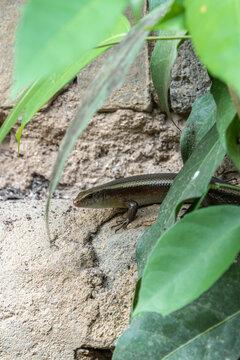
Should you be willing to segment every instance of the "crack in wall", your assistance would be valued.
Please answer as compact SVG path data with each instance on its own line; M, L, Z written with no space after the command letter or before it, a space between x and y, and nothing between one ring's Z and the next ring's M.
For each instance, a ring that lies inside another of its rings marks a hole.
M113 352L113 349L107 348L96 348L85 346L83 346L74 350L74 360L111 360Z

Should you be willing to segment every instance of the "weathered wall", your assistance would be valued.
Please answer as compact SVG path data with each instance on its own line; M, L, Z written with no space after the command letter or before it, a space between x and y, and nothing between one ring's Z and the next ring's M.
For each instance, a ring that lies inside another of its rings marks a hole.
M135 246L145 228L153 222L157 212L157 206L141 209L136 220L125 230L116 234L110 227L115 222L113 210L78 210L72 207L72 199L78 191L117 177L143 173L162 172L178 172L182 165L178 149L180 132L159 109L152 99L147 46L145 46L130 70L123 88L114 92L99 113L95 115L78 141L68 160L56 196L61 199L53 199L51 214L51 230L56 246L50 247L45 230L44 218L46 189L60 142L83 96L88 83L100 68L102 59L87 67L65 90L54 102L38 113L25 129L22 137L20 156L17 155L17 145L14 134L19 124L16 125L0 147L0 199L5 200L0 202L0 341L0 358L4 360L91 359L109 359L116 339L127 326L136 275ZM0 121L4 120L12 105L8 98L11 81L11 71L13 36L21 1L0 2L0 42L1 54L0 77ZM190 105L182 105L179 97L176 107L189 111ZM192 76L187 64L183 69L185 85L188 73ZM176 102L176 90L181 85L174 84L171 93ZM183 120L177 115L173 117L181 128Z
M128 324L129 307L136 278L135 254L135 245L143 230L135 224L128 231L117 235L110 228L110 212L85 211L81 214L70 207L70 202L63 200L52 200L51 233L56 238L54 247L50 247L45 231L44 215L45 207L45 200L32 200L8 201L3 207L4 215L1 219L0 236L1 240L0 323L0 359L5 360L10 359L33 360L54 359L73 360L75 352L81 354L81 348L111 349L115 340Z

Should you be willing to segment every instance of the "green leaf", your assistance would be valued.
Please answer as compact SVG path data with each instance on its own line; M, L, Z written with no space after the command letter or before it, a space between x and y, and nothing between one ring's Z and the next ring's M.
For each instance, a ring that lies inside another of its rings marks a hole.
M213 97L209 91L197 99L194 104L191 111L181 135L180 144L182 158L184 163L185 163L191 154L195 149L200 141L212 127L216 120L216 115L217 111L216 104Z
M172 355L167 358L170 360L192 360L194 352L194 359L209 360L239 360L240 337L239 336L240 328L239 324L240 320L240 310L235 316L226 322L225 322L212 331L201 336L189 344L180 349Z
M227 272L206 292L193 302L180 310L166 316L151 312L143 313L133 319L130 326L119 339L113 355L113 360L143 360L147 359L156 360L167 359L176 352L176 356L191 345L192 354L188 357L175 357L179 360L192 360L193 358L199 360L227 360L225 359L237 360L238 356L234 358L234 354L239 354L239 329L240 289L239 285L240 271L240 261L236 264L233 264ZM230 328L232 320L236 320L234 325L235 333L231 332L232 336L224 335L223 347L227 336L226 349L222 352L222 348L216 348L219 338L215 338L217 329L225 329L221 336L226 332L226 328ZM205 357L199 356L195 356L200 350ZM214 348L210 345L215 342Z
M108 46L106 47L96 48L89 51L81 58L60 72L55 73L45 79L46 80L37 81L25 91L5 121L0 131L0 142L2 141L23 111L23 115L20 128L16 135L18 143L18 149L20 146L20 140L22 132L25 126L42 106L54 96L61 88L72 80L80 70L84 68L88 64L102 53L112 46ZM104 42L107 43L114 41L118 41L122 39L130 29L131 25L125 16L120 15L119 19L110 32Z
M217 131L215 125L204 137L200 142L197 149L192 154L185 164L184 166L175 179L173 184L170 189L161 206L157 220L143 235L137 246L137 252L136 250L139 274L140 278L145 266L148 256L163 232L165 230L172 226L175 220L176 209L184 200L199 197L205 192L213 174L222 161L225 154L225 152L219 140Z
M217 107L217 128L219 133L220 139L221 142L224 148L227 149L226 142L226 131L228 127L232 121L236 113L236 110L233 103L227 87L225 84L218 80L217 79L213 79L213 81L211 89L211 93L213 94Z
M20 140L22 132L25 126L32 118L41 108L45 104L63 87L73 79L81 69L82 69L88 64L102 53L107 50L110 46L109 47L90 50L88 53L75 63L70 66L59 73L55 73L51 76L49 76L44 80L39 80L35 82L34 87L30 87L31 91L28 98L29 99L25 107L21 123L19 130L16 135L18 143L18 147L20 147ZM16 115L15 120L17 121ZM11 113L8 115L11 116Z
M133 317L143 312L150 311L157 312L166 315L181 308L195 299L210 287L223 273L233 262L240 248L240 207L232 205L225 205L221 206L214 206L198 210L187 215L161 236L149 257L143 274L138 303L133 312Z
M175 16L165 20L157 24L153 27L152 26L152 30L161 30L178 31L184 31L185 34L186 32L186 26L185 21L186 23L185 17L185 13L183 12Z
M149 8L150 11L154 10L155 8L166 3L167 0L148 0Z
M231 85L240 97L240 70L239 72L240 56L240 4L238 0L218 0L217 2L210 0L194 0L185 0L186 11L186 15L188 27L192 36L192 40L196 51L203 63L214 76Z
M226 149L229 156L232 160L238 169L240 170L240 161L239 130L239 120L236 116L236 109L233 102L231 97L227 86L220 81L214 78L213 83L211 90L215 99L217 106L217 127L222 145Z
M142 8L144 0L129 0L131 8L132 8L135 20L137 21L141 18Z
M227 151L229 156L234 163L238 170L240 171L240 120L237 115L235 117L227 129L226 133L226 137Z
M61 0L30 0L23 8L23 13L22 20L17 32L15 71L15 93L35 80L42 79L57 71L61 71L73 63L79 60L84 54L95 46L104 39L117 20L119 16L124 10L128 2L127 0L120 0L116 1L108 0L73 0L69 1Z
M165 14L168 8L171 4L173 0L169 0L166 4L156 9L147 16L142 19L129 33L119 45L115 47L110 55L107 59L101 71L90 85L81 105L78 109L76 114L62 141L52 174L49 189L49 194L47 203L46 218L48 224L48 213L50 200L51 196L57 185L64 167L65 162L77 139L86 126L88 122L96 111L100 108L111 91L122 85L125 76L135 57L142 46L149 32L144 29L155 24L158 19Z
M24 127L25 126L20 126L20 127L16 133L15 135L18 145L18 156L20 153L20 143L22 134Z
M9 132L15 123L17 122L18 118L22 113L32 95L32 92L36 85L36 83L33 83L29 88L24 91L17 103L13 109L5 120L0 129L0 143L2 142L5 137Z
M25 109L22 120L21 126L25 126L31 119L36 112L53 96L65 85L75 77L80 70L81 70L96 58L112 46L105 46L107 47L96 48L89 51L83 56L74 63L73 63L62 71L57 73L55 73L45 79L45 80L37 82L38 87L34 89L34 92ZM109 43L113 41L120 41L132 27L126 17L122 15L120 15L119 19L103 43Z
M187 29L186 28L186 22L185 15L184 0L175 0L173 4L169 10L166 14L152 29L153 30L160 30L158 29L167 30L178 31ZM164 0L155 0L157 1L153 1L152 6L151 4L150 9L155 7L157 2L164 2Z
M96 48L89 51L83 56L74 63L64 69L60 72L55 73L48 77L44 80L37 82L37 87L34 88L34 92L25 109L22 120L21 126L25 126L31 119L38 110L58 92L61 88L72 80L77 74L80 71L92 61L112 46L105 46L107 47ZM113 41L120 41L124 37L131 27L129 22L125 16L121 15L114 28L108 36L103 43L109 43Z
M230 94L236 110L239 118L240 120L240 98L234 90L229 86L228 85L228 89Z
M151 73L154 86L157 94L163 111L171 118L168 100L169 89L171 80L171 72L172 68L177 56L177 48L181 40L165 40L163 41L157 41L152 55L151 62ZM186 33L183 31L176 32L170 31L161 31L158 36L167 36L171 35L180 36Z

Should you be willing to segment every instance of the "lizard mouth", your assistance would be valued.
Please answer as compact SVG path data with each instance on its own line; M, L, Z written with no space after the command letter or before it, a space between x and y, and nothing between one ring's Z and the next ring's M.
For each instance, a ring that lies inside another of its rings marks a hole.
M79 207L79 203L78 203L77 199L74 199L73 201L73 205L77 207Z

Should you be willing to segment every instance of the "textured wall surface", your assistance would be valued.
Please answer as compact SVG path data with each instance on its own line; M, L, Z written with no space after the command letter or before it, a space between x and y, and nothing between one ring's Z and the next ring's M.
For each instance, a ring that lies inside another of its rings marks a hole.
M178 56L172 69L172 77L170 89L170 99L172 110L177 113L184 114L189 113L196 99L198 98L206 92L210 90L211 85L211 81L208 74L206 69L202 65L194 52L190 41L188 40L180 44L178 51Z
M9 107L12 105L12 101L9 99L10 93L10 89L12 82L13 53L14 38L15 30L19 18L20 12L20 5L26 1L24 0L1 0L0 3L0 50L1 48L0 57L0 107Z
M111 349L116 339L127 326L134 283L136 279L135 248L137 240L143 232L145 220L152 221L151 207L145 212L140 212L138 222L117 235L110 227L113 223L111 211L85 211L79 212L73 209L71 201L61 200L53 200L50 216L52 237L56 240L51 247L45 231L45 200L20 200L18 201L6 201L1 204L0 221L0 249L1 253L0 264L1 271L0 292L0 359L5 360L12 359L37 360L60 359L71 360L85 348L104 349Z

